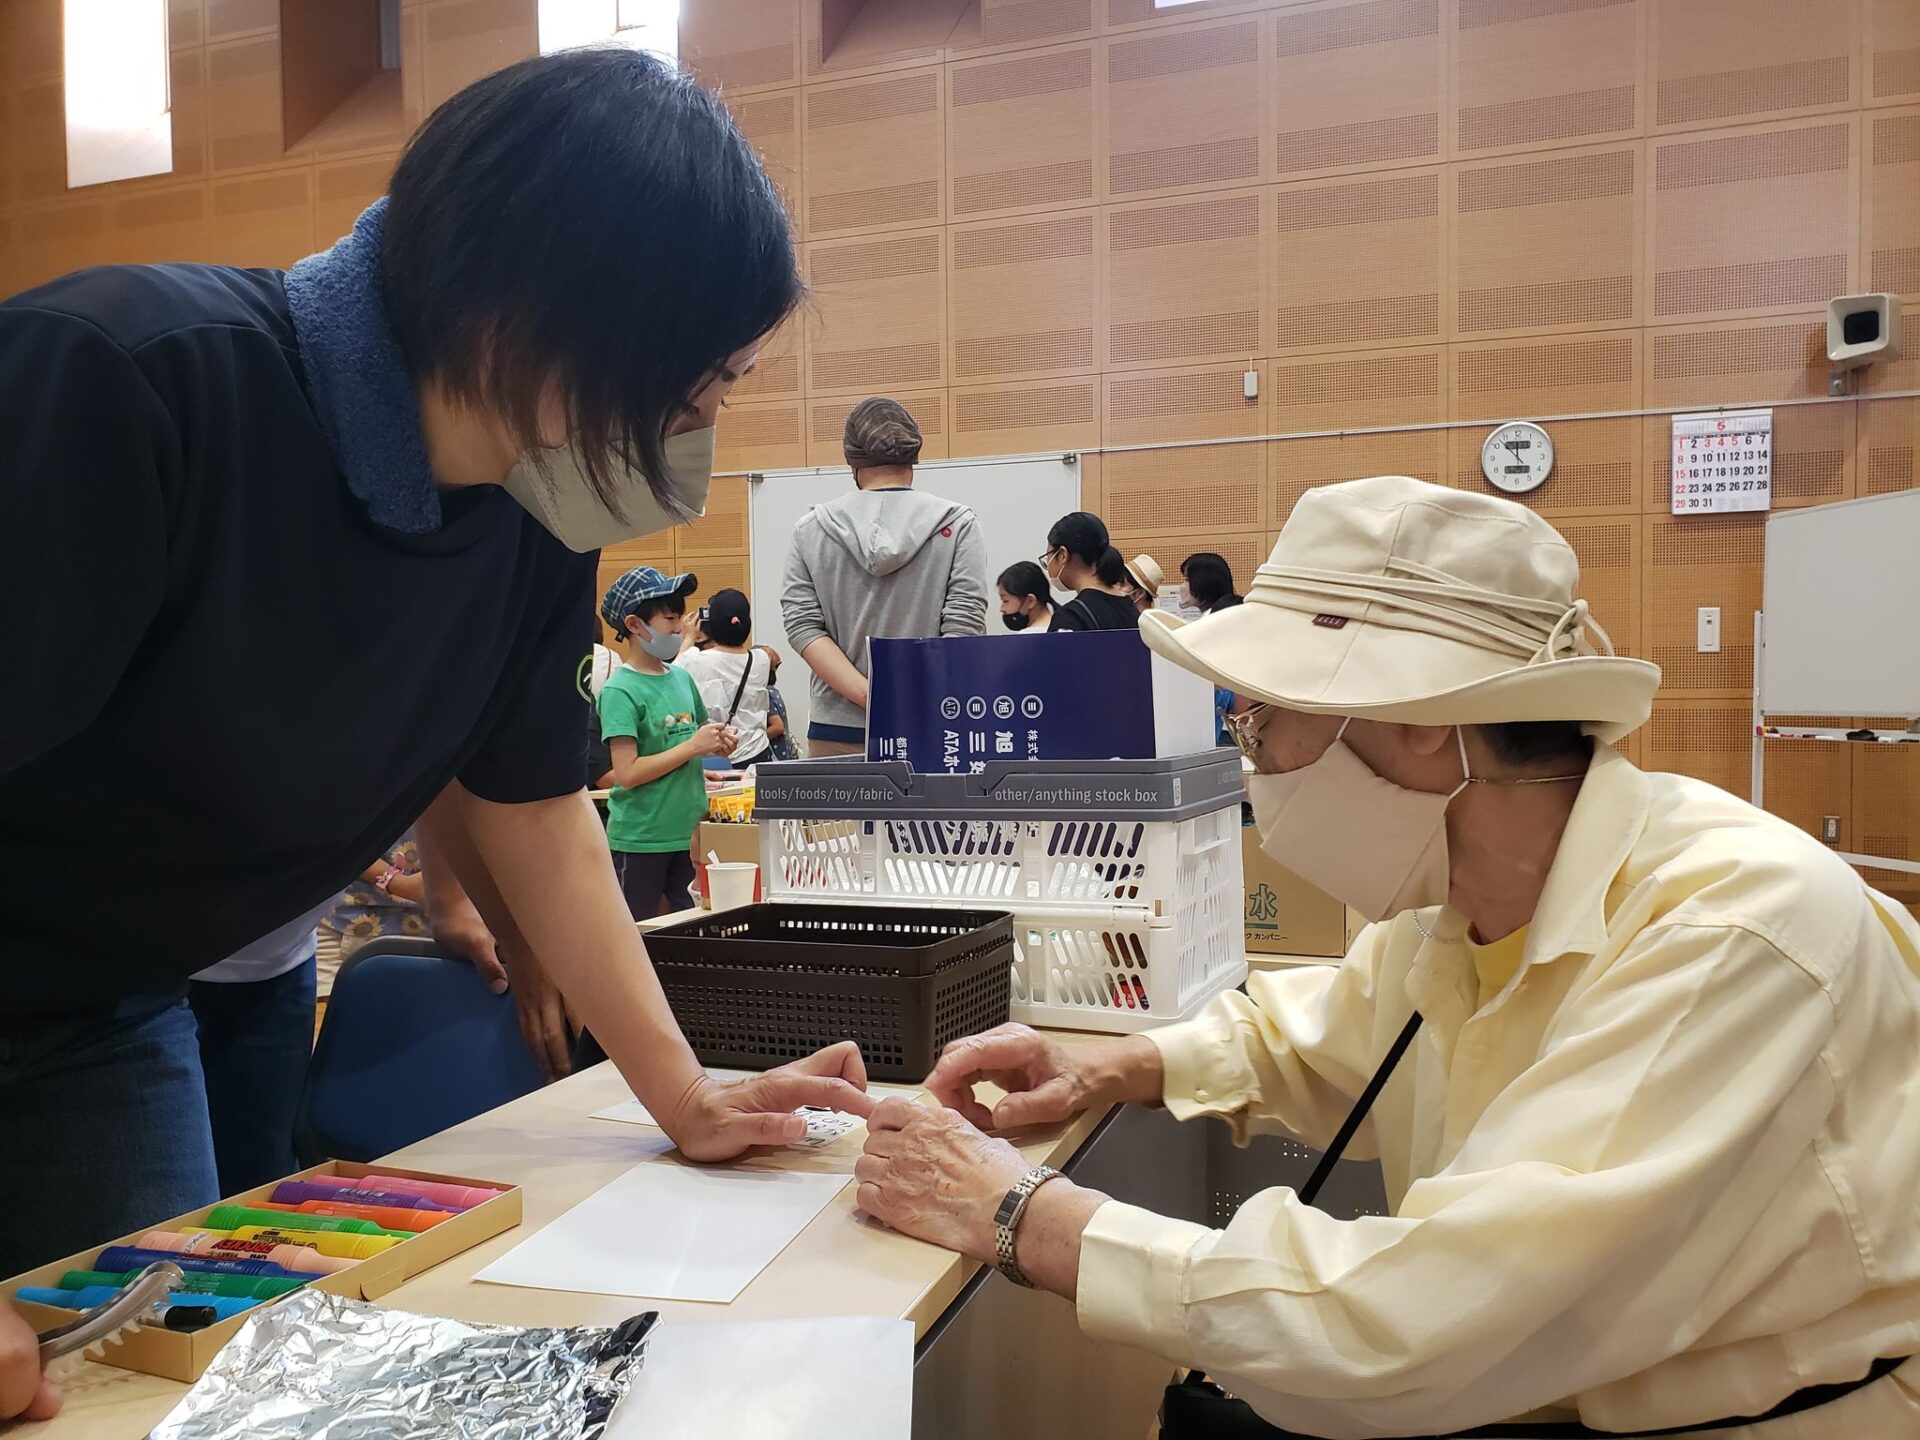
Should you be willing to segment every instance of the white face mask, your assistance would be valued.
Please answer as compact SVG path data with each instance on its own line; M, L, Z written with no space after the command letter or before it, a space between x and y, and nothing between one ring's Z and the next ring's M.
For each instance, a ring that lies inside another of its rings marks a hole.
M618 519L594 491L573 442L529 452L519 458L503 484L510 495L570 550L585 553L682 523L684 518L669 511L655 497L646 472L617 458L612 467L613 485L627 520ZM710 427L668 437L664 449L668 469L667 488L689 514L703 514L713 470L715 431Z
M1348 721L1318 760L1283 774L1250 774L1246 783L1265 854L1375 922L1404 911L1445 904L1449 896L1450 875L1445 822L1447 807L1471 780L1463 736L1456 726L1463 778L1452 791L1442 794L1406 789L1376 774L1342 739Z

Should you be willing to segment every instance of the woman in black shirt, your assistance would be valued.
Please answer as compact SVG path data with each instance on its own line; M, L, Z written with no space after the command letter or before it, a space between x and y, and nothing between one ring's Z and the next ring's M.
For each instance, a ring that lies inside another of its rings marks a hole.
M1080 631L1138 629L1138 611L1135 607L1121 554L1111 545L1104 521L1089 512L1073 512L1059 519L1049 532L1047 550L1039 558L1051 584L1076 592L1074 599L1054 609L1053 631Z

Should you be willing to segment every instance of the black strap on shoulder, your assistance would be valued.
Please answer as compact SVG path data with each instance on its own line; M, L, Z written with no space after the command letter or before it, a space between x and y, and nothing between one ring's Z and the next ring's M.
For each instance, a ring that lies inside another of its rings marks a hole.
M744 658L746 663L730 704L726 723L730 724L735 717L758 650L750 648Z
M1325 1152L1298 1196L1304 1204L1312 1205L1352 1139L1421 1027L1422 1017L1416 1009L1400 1033L1349 1113L1332 1143Z

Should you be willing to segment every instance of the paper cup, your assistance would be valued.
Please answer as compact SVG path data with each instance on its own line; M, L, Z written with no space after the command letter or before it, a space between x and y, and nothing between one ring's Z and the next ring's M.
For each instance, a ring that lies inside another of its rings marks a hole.
M758 867L754 862L721 862L707 864L708 885L712 911L722 911L753 903Z

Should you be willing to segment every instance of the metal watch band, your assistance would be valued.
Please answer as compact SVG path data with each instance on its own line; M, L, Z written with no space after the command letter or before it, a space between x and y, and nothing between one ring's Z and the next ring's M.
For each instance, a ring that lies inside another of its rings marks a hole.
M996 1250L996 1269L1007 1279L1023 1288L1032 1288L1032 1283L1015 1261L1015 1243L1017 1228L1033 1193L1050 1180L1061 1177L1061 1172L1051 1167L1042 1165L1029 1170L1004 1196L995 1214Z

